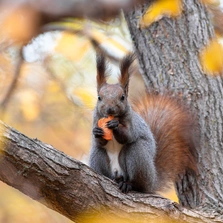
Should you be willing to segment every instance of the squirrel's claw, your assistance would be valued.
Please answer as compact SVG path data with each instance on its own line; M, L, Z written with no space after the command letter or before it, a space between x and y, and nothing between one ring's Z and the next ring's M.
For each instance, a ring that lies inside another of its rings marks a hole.
M95 127L94 129L93 127L93 134L95 137L96 138L102 137L104 134L104 133L103 129L99 127Z
M118 128L119 122L118 120L113 119L109 121L108 121L106 125L107 127L108 128L113 130L117 128Z
M132 190L132 184L130 182L122 181L120 183L119 181L118 187L119 185L119 189L124 193L127 193Z
M118 186L120 190L124 193L127 193L132 190L132 185L129 181L125 181L123 176L119 176L121 177L118 177L114 179L117 184L118 182Z

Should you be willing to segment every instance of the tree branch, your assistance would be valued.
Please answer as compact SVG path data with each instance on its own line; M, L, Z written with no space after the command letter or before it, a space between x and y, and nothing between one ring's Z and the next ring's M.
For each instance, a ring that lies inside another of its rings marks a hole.
M13 78L11 83L8 88L6 93L1 103L0 104L0 112L1 116L3 116L7 107L8 104L11 98L16 87L18 82L19 76L21 73L21 69L23 61L22 54L22 47L20 47L19 52L18 61L16 61L16 64L14 70Z
M120 9L127 10L131 9L135 4L144 1L142 0L114 0L110 1L106 0L67 0L65 5L61 0L56 0L38 1L38 2L31 0L26 0L22 1L18 0L0 0L1 5L14 8L23 5L30 7L30 9L40 12L42 19L41 19L44 24L66 17L77 17L81 18L86 17L96 19L105 19L113 17L120 13Z
M156 195L134 193L124 194L119 191L116 184L110 180L93 172L88 166L74 159L55 149L51 146L43 143L36 139L31 139L22 134L1 122L0 123L0 179L9 185L19 190L30 197L36 200L76 222L83 222L98 216L107 220L116 218L128 220L128 222L138 222L146 219L171 220L171 222L212 222L221 218L221 216L206 216L201 212L186 209L169 200Z

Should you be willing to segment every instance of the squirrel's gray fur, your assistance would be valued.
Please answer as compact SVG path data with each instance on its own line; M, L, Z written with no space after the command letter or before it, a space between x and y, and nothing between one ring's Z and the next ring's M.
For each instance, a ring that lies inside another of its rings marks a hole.
M109 158L106 152L105 146L106 140L98 138L93 137L92 141L92 145L90 157L90 166L97 172L117 181L121 189L125 192L131 189L137 191L146 192L148 193L154 191L157 179L154 161L155 153L155 141L153 136L149 127L142 118L129 107L128 111L125 113L120 122L124 124L128 130L125 140L120 139L117 131L113 130L114 137L122 144L122 147L119 156L119 160L120 166L123 171L123 176L117 175L111 172L109 162ZM96 109L94 113L94 119L93 128L97 127L97 121L103 117L99 115L97 109Z

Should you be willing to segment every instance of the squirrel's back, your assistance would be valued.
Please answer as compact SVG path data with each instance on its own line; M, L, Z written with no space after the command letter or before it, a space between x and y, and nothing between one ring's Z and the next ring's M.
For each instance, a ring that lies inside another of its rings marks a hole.
M157 148L156 151L155 163L158 180L158 190L163 190L168 181L175 181L179 175L187 170L191 170L196 172L197 157L195 148L196 144L196 129L195 129L193 117L185 106L175 98L169 96L152 93L147 93L138 100L133 103L133 108L147 123L150 127L155 139Z

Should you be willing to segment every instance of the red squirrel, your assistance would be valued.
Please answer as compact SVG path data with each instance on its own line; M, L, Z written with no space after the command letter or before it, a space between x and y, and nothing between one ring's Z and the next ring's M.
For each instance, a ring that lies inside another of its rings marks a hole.
M95 171L108 177L116 182L121 191L126 193L132 190L147 193L153 193L157 191L161 191L167 187L169 182L177 179L178 175L188 170L196 171L196 159L195 144L192 118L186 109L171 97L152 93L147 93L136 101L131 106L128 100L128 88L130 76L129 72L129 68L134 59L134 54L128 55L122 60L120 67L120 75L118 84L107 84L106 65L105 57L101 54L97 55L97 87L98 99L97 104L94 110L93 121L93 125L92 146L90 154L90 165ZM109 141L103 138L104 134L104 130L98 126L98 120L112 115L114 118L107 122L107 128L111 129L113 133L113 138Z

